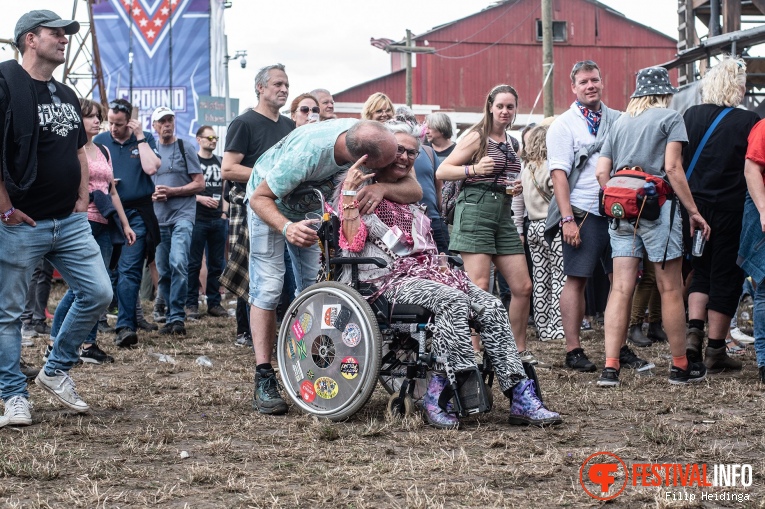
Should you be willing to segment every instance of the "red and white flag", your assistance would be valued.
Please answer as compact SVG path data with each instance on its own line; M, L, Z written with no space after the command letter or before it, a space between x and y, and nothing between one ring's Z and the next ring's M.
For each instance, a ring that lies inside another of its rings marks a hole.
M375 47L384 50L386 49L386 47L394 43L395 41L390 39L382 38L377 39L375 38L370 38L370 44Z

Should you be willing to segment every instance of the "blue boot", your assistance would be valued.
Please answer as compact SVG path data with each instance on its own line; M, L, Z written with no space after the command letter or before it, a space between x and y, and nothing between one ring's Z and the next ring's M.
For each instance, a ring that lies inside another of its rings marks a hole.
M537 395L533 380L526 379L515 386L512 390L512 401L509 419L510 424L545 426L559 424L563 422L558 413L548 410L540 400Z
M442 429L456 429L459 425L459 421L455 414L445 412L438 404L439 397L444 389L448 384L448 380L441 374L433 373L429 383L427 391L422 401L422 404L426 420L432 426Z

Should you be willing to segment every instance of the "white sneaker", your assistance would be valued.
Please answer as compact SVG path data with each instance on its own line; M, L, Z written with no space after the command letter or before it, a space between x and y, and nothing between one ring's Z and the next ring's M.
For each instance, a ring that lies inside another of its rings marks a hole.
M754 342L754 338L742 332L738 327L730 328L730 336L737 341L742 343L753 344Z
M520 358L522 362L525 362L531 365L537 365L538 361L534 355L530 350L520 351L519 354Z
M36 385L44 389L57 398L62 404L75 411L81 413L87 413L90 409L88 405L80 398L75 389L75 383L68 374L57 369L54 376L48 376L42 368L35 380Z
M31 404L29 403L28 399L21 395L17 395L8 399L5 403L4 408L4 416L0 417L0 428L6 425L15 426L26 426L32 424L32 421L30 409Z
M25 323L22 324L21 333L23 339L29 339L37 337L40 334L35 330L34 325Z

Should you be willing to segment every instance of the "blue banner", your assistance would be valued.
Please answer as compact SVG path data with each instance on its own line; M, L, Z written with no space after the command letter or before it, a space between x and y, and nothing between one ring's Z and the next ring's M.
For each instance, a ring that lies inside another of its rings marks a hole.
M186 138L193 137L198 127L196 106L198 96L210 95L210 0L106 0L93 5L94 19L104 78L109 101L118 98L128 99L139 111L140 118L146 130L151 130L150 114L159 106L168 106L176 112L176 135ZM100 100L96 90L94 100Z

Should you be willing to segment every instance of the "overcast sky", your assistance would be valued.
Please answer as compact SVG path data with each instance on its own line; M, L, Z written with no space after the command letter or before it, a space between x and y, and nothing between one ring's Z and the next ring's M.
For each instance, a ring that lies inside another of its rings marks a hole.
M388 0L384 2L367 0L233 0L233 6L225 13L230 55L239 49L248 51L246 70L233 61L230 67L231 97L238 97L242 107L255 104L253 77L259 67L277 62L285 63L291 84L291 97L318 87L338 91L386 74L390 71L390 55L369 45L370 37L403 40L407 27L416 35L437 26L472 14L494 3L489 0ZM638 22L649 26L673 37L677 36L677 2L673 0L602 0L602 2ZM66 19L72 16L71 0L32 0L28 2L1 0L3 14L0 18L0 38L12 38L16 21L25 12L32 9L51 9ZM85 0L78 0L78 19L86 18ZM0 60L12 59L12 51L0 51ZM150 5L155 0L144 0Z

